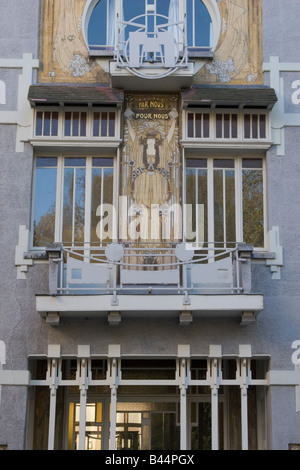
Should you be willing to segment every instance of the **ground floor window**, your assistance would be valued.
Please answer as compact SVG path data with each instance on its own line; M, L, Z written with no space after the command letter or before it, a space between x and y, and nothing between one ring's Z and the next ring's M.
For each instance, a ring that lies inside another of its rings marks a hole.
M124 360L124 377L117 388L113 389L110 373L112 362L104 360L63 360L56 361L33 361L31 367L33 380L30 398L29 421L29 447L38 450L54 449L75 450L198 450L225 449L238 450L246 447L250 449L262 449L265 441L265 409L266 389L264 382L267 366L266 360L220 360L213 362L209 359L193 360L188 364L188 384L183 385L181 374L187 364L180 361L132 361ZM53 387L52 375L58 373L58 383ZM85 387L83 377L87 373L90 385ZM117 361L120 372L122 361ZM248 385L245 389L245 373ZM170 362L171 370L166 369ZM174 370L171 363L177 364Z

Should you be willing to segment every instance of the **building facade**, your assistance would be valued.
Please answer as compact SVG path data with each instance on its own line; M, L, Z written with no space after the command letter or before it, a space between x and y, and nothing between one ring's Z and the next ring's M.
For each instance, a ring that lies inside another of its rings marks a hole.
M0 181L2 261L0 265L0 448L11 450L286 450L300 447L300 382L299 257L296 238L300 229L298 144L300 136L300 53L297 47L299 6L297 0L260 0L29 0L1 5L0 105L1 165Z

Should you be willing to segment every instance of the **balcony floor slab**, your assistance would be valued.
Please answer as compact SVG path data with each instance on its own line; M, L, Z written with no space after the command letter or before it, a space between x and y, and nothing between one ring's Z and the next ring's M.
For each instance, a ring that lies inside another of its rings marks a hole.
M61 317L102 317L111 312L120 312L122 317L152 317L164 315L166 317L180 314L182 312L191 312L194 317L232 317L239 316L244 312L253 312L255 318L263 309L263 295L256 294L190 295L188 298L188 304L186 297L182 295L118 295L116 299L111 295L36 295L36 308L42 317L46 317L49 314L57 312Z

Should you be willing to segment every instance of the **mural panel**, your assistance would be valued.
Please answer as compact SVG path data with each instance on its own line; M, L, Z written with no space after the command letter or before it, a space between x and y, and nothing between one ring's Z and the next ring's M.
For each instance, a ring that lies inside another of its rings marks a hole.
M144 241L155 240L172 240L180 238L180 233L176 231L178 222L176 217L181 215L175 211L180 208L181 157L178 140L179 133L178 116L178 95L169 95L127 94L125 98L124 127L124 144L121 162L121 196L126 197L129 217L138 217L139 223L139 239ZM130 238L134 238L136 233L132 233ZM174 208L171 217L170 208Z
M84 40L82 19L87 0L41 0L40 43L40 59L39 82L66 82L87 83L104 82L109 83L109 59L90 58L88 50ZM263 83L262 70L262 23L261 2L250 0L217 0L221 18L221 31L219 43L212 59L204 59L196 64L197 71L194 82L198 84L259 84Z

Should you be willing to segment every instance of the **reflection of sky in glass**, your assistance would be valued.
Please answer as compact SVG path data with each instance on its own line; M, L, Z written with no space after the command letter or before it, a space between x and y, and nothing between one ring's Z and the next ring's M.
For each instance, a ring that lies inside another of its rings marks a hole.
M210 31L211 19L206 7L201 0L186 0L187 9L187 37L189 45L200 46L204 46L208 47L210 44ZM106 23L107 13L107 0L100 0L94 9L90 19L88 31L88 40L90 45L107 45L107 27ZM140 15L145 15L145 0L123 0L123 20L128 21ZM163 15L169 17L170 0L157 0L157 14ZM136 28L126 27L126 39L130 31L136 30ZM136 21L140 24L145 24L145 18L140 18ZM157 24L163 24L165 20L158 17ZM195 20L193 20L193 2L195 5ZM153 20L148 23L153 25ZM194 31L194 42L193 39L193 29ZM193 22L195 28L193 28Z
M55 211L56 191L56 179L57 175L56 162L56 158L39 158L37 162L36 178L35 185L35 194L36 194L34 206L34 223L37 225L42 217L47 214Z
M88 41L90 45L106 45L107 40L106 39L107 35L106 30L107 6L107 0L100 0L94 9L89 22L88 33Z

